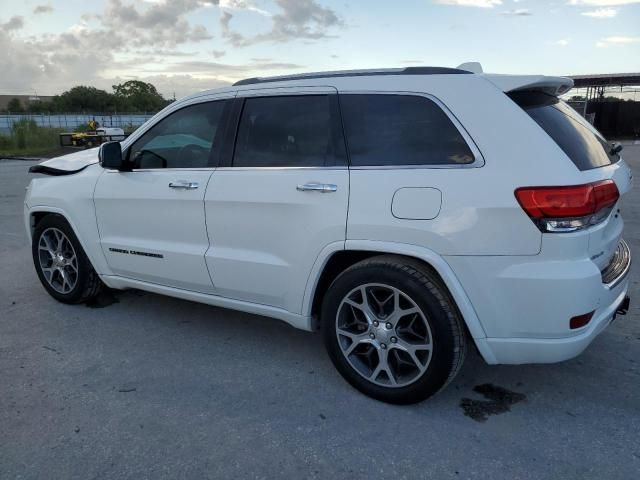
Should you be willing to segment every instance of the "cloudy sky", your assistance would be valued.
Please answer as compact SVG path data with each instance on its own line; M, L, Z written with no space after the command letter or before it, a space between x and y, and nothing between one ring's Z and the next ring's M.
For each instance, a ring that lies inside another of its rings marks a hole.
M559 75L640 71L640 0L216 0L0 0L0 94L56 94L80 83L110 90L114 83L136 78L154 83L166 97L180 96L252 76L324 70L422 65L455 66L466 61L480 61L486 71L505 73L542 73Z

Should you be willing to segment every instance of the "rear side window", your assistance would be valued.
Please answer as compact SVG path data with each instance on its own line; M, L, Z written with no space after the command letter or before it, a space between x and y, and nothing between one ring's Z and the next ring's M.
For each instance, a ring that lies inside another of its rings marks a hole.
M597 130L593 127L571 107L556 97L539 92L512 92L508 96L525 111L556 143L572 161L579 170L587 170L604 166L616 162L620 157L616 154L610 154L611 147Z
M341 94L340 101L351 162L351 166L420 165L447 165L468 164L474 162L474 156L464 138L449 118L436 103L426 97L405 95L371 94Z
M330 99L328 95L311 95L307 96L281 96L246 98L239 125L233 162L235 167L295 167L328 166L337 165L332 130Z

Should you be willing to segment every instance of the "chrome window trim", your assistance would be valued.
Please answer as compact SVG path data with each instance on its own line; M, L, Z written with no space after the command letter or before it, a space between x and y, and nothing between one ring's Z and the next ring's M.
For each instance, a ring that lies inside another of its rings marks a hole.
M108 173L127 173L150 172L166 172L189 171L204 171L202 172L210 171L212 172L216 170L216 167L204 167L200 168L196 167L194 168L158 168L150 169L152 168L142 169L135 169L128 171L122 171L114 169L104 169Z
M121 142L123 153L137 141L142 136L148 131L168 116L179 110L193 105L224 100L231 100L235 98L237 91L204 95L173 102L148 120L136 130L131 135Z
M440 99L433 95L424 92L404 91L357 90L339 90L338 95L361 95L365 94L374 95L391 95L414 96L426 98L434 102L446 115L464 139L474 156L474 162L463 164L444 164L438 165L426 164L420 165L416 164L406 165L386 165L356 166L350 165L350 170L378 170L401 169L440 169L479 168L485 166L485 159L474 140L459 120ZM348 146L348 139L346 139L347 144Z
M338 97L343 94L396 95L424 97L434 102L445 114L453 124L464 139L474 156L474 161L466 164L419 165L415 164L408 165L334 166L238 167L233 166L201 168L172 168L140 169L132 170L136 172L171 171L183 170L188 171L212 171L216 170L227 171L290 170L374 170L451 169L458 169L479 168L485 165L485 160L478 146L459 120L437 96L423 92L403 91L365 90L337 90L332 86L295 86L248 89L211 96L201 96L182 103L161 117L163 118L176 110L190 105L212 101L236 98L267 97L285 95L317 95L338 93ZM158 118L140 133L136 132L136 136L126 148L130 146L134 141L162 119ZM133 135L126 139L130 141ZM119 170L106 170L112 172Z
M346 166L291 166L257 167L231 167L227 166L225 167L220 167L215 170L220 171L264 171L275 170L273 171L282 170L338 170L347 171L350 169Z
M167 168L145 169L137 169L125 172L114 169L105 169L106 172L111 173L126 173L149 172L162 172L191 171L201 171L205 172L210 171L245 171L268 170L342 170L346 171L350 169L346 166L317 166L283 167L226 167L188 168Z

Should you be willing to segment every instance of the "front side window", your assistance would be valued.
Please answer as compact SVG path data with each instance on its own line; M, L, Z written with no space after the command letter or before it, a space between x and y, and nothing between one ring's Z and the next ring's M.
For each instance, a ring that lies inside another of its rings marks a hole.
M234 167L302 167L331 166L337 164L332 129L330 99L328 95L310 95L306 96L282 96L246 98L239 125L233 162Z
M216 134L219 128L226 101L215 101L188 106L173 113L160 121L149 130L132 145L128 158L136 169L161 168L203 168L208 166L211 152L220 146L215 144Z
M351 163L352 166L454 165L474 163L474 156L467 143L450 119L436 103L427 98L413 95L375 94L340 94L340 100Z

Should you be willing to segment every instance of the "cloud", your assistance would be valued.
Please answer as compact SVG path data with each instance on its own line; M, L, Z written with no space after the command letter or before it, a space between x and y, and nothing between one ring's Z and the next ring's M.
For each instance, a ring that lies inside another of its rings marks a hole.
M56 33L33 34L24 30L25 18L18 16L0 19L0 64L2 68L0 79L0 91L11 94L25 93L35 89L42 95L60 93L76 85L90 85L110 91L113 84L133 78L153 82L161 93L172 96L174 91L178 96L231 83L236 80L262 74L302 70L304 66L258 55L246 64L236 65L218 62L228 53L217 45L208 42L198 51L198 44L213 37L205 26L193 23L193 19L206 18L204 8L218 5L218 0L143 0L106 0L102 9L94 9L88 14L76 14L77 22L64 30L52 30ZM269 27L265 32L257 32L250 36L237 33L238 42L246 44L263 41L282 42L298 38L309 39L327 37L333 28L343 24L332 10L321 6L314 0L274 0L278 10L265 21ZM236 12L251 4L235 0L233 4ZM105 45L109 48L96 48Z
M531 16L532 14L530 10L525 8L521 8L523 9L512 9L501 12L501 15L506 16Z
M256 13L268 17L273 15L269 12L256 6L255 2L248 0L220 0L219 5L222 8L234 10L244 10Z
M36 15L41 14L50 13L53 11L53 7L50 5L46 4L44 5L39 5L37 6L33 9L33 13Z
M216 62L192 60L194 61L188 61L178 62L171 65L163 70L168 73L173 72L182 72L190 74L205 73L214 76L237 76L239 74L247 75L245 74L256 71L273 70L281 70L300 69L305 68L301 65L290 63L266 62L253 62L248 64L238 65L225 64Z
M188 14L202 7L209 5L217 5L217 0L206 1L202 0L168 0L161 2L150 2L138 9L139 4L126 3L121 0L109 0L106 10L103 14L96 17L104 27L112 31L116 40L137 46L146 46L151 44L157 47L172 48L177 45L188 42L199 42L213 38L204 26L200 25L191 26L187 18ZM122 32L126 32L126 36ZM113 41L109 43L113 45Z
M134 50L133 52L140 55L166 57L186 57L195 55L198 52L188 52L177 50L167 49L163 49L146 49Z
M329 37L330 29L342 26L343 22L332 9L320 5L314 0L274 0L281 12L271 15L271 29L267 32L250 36L246 36L232 29L231 22L233 15L227 11L223 12L220 21L221 32L223 37L234 46L241 47L263 42L270 42L279 43L297 39L315 40Z
M555 40L554 44L560 46L564 47L568 45L570 43L570 39L560 39L556 41Z
M500 0L435 0L435 3L445 5L465 6L469 7L488 8L492 8L501 5L503 2Z
M622 36L611 36L602 39L596 43L596 46L602 48L617 46L623 46L631 44L640 43L640 37Z
M97 85L110 91L111 85L124 82L133 79L151 83L155 86L158 91L163 94L165 98L180 98L195 92L228 86L233 82L212 77L197 77L187 74L172 75L158 74L157 75L139 76L118 76L104 79Z
M612 18L616 16L618 10L611 8L602 8L591 11L582 12L581 15L596 18Z
M7 32L16 31L22 29L24 26L24 17L20 16L13 16L6 22L0 24L0 30Z
M109 33L101 30L92 31L90 36L84 35L83 25L77 25L59 34L45 34L38 37L32 36L27 37L17 36L13 32L0 29L0 65L2 65L2 76L0 76L0 91L11 93L22 93L34 89L43 94L58 93L80 83L92 85L99 81L101 69L113 62L113 53L107 50L96 49L94 45L109 45Z
M640 0L569 0L568 4L571 5L589 6L598 7L608 7L615 6L628 5L640 3Z

